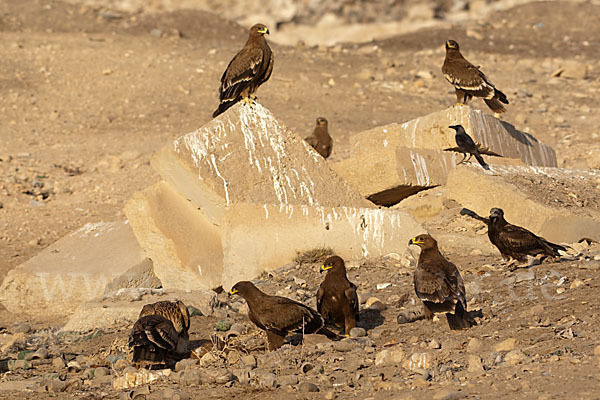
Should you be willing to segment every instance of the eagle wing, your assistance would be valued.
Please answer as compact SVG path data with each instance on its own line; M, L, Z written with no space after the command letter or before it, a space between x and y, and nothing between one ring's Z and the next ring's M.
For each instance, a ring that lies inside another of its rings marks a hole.
M240 52L235 55L222 75L220 89L220 100L233 100L240 96L242 91L255 79L260 70L264 62L264 51L259 47L245 47ZM272 71L272 63L271 68Z
M445 63L442 71L445 78L458 89L467 91L477 97L493 97L495 88L492 82L477 67L473 65L464 58L460 58Z
M320 329L323 325L323 319L318 313L305 305L287 298L276 296L265 296L262 302L260 309L253 313L258 322L266 329L274 332L281 336L285 336L288 332L303 329L307 333L312 333Z

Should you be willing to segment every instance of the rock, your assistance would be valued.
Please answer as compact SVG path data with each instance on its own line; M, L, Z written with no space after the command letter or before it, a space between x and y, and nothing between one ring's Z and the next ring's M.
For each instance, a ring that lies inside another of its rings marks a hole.
M433 349L439 349L441 348L441 344L435 339L432 339L428 344L428 348Z
M200 385L204 382L205 378L203 376L203 372L199 369L192 368L194 369L186 369L182 371L180 376L179 381L182 385L188 386L195 385Z
M259 104L252 108L237 104L197 131L181 137L158 153L151 164L164 180L132 196L124 209L139 241L154 263L154 270L164 287L186 289L222 287L227 289L237 281L256 277L262 272L283 265L295 256L297 251L317 247L325 243L340 250L340 256L347 259L382 255L398 250L397 243L408 242L408 233L421 228L405 212L377 209L331 170L326 162L320 157L299 137L293 134L267 110ZM256 246L257 243L277 243L277 246ZM302 238L304 249L298 249L298 238ZM203 236L202 241L192 239ZM247 234L254 231L252 238Z
M571 283L570 288L570 289L574 289L579 287L587 285L580 279L576 279Z
M376 354L375 365L382 365L399 364L405 359L405 354L403 350L400 346L396 346L382 350Z
M175 371L178 372L195 366L199 364L199 360L195 359L184 359L180 361L178 361L175 365Z
M484 368L480 357L476 355L470 355L468 358L468 369L469 373L475 374L479 374L484 372Z
M19 323L12 326L11 330L14 333L29 333L31 330L31 326L27 323L23 322L25 323Z
M481 340L475 337L470 339L467 345L467 351L470 352L477 352L481 349L482 345L482 344Z
M171 370L151 371L143 368L139 370L127 370L121 375L115 376L113 380L113 389L119 390L133 388L138 386L151 384L166 376L166 372ZM196 370L187 370L190 371L198 371Z
M48 351L48 349L44 347L40 347L42 348L38 348L32 355L32 359L36 359L43 360L47 359L49 354Z
M372 297L368 298L365 304L365 308L366 308L378 311L382 311L386 309L387 308L385 304L379 299L376 297Z
M294 386L298 384L299 380L297 375L284 375L279 378L280 385L283 387L290 386Z
M13 371L21 369L32 369L33 367L32 363L30 361L22 360L10 360L8 363L8 370Z
M308 373L312 370L314 369L314 365L308 362L306 362L301 365L300 370L303 374L307 374Z
M594 355L598 357L600 357L600 345L597 345L594 349Z
M355 349L356 345L356 344L353 340L349 339L343 339L341 340L333 343L333 347L335 351L342 352L349 352Z
M245 325L242 323L233 323L230 327L227 334L227 337L238 336L242 335L244 333L246 329Z
M445 388L437 391L435 393L432 398L435 400L457 400L463 398L467 396L464 392L456 391L450 388Z
M257 360L256 359L253 355L249 354L250 355L242 355L240 359L243 365L251 368L252 369L256 368L257 364Z
M520 350L510 350L504 357L504 361L509 364L514 365L516 365L524 361L526 357Z
M587 65L575 60L564 60L561 68L552 75L555 76L560 76L561 78L572 79L586 79L588 73L588 69Z
M259 385L268 388L274 388L278 386L277 376L271 373L260 373L262 374L257 374L257 378L258 382Z
M318 386L310 382L303 382L298 385L298 391L302 393L315 392L319 392L320 390Z
M576 242L582 237L600 237L600 212L582 207L557 207L555 201L539 195L535 187L542 185L559 185L564 189L577 193L583 190L577 183L583 180L593 181L599 177L595 171L569 170L557 168L535 168L508 166L494 166L494 174L485 174L473 167L462 166L451 171L447 176L446 195L466 208L487 218L490 208L500 206L504 211L506 220L526 228L552 242ZM534 185L523 185L514 183L520 181L538 182ZM490 190L494 191L493 199L489 196Z
M433 355L430 353L413 353L409 359L405 360L402 364L403 368L413 371L420 369L425 369L429 370L433 367L434 359Z
M65 368L66 367L66 363L65 362L62 358L58 357L57 357L53 359L52 364L54 370L59 371Z
M495 347L495 351L498 352L506 351L510 351L514 349L516 345L516 339L514 338L509 338L498 344Z
M481 111L465 106L453 107L401 124L392 124L379 127L354 135L350 138L352 153L350 157L330 165L334 170L356 188L364 196L379 205L390 206L415 193L421 189L445 184L449 173L460 160L459 155L440 150L446 148L455 147L454 131L446 127L455 124L462 124L475 141L492 151L504 156L504 158L488 157L488 162L497 165L529 165L557 167L555 151L526 133L518 131L511 125Z
M131 268L144 261L145 257L128 223L123 221L90 223L52 244L31 259L9 271L0 288L0 302L11 312L17 314L35 315L42 313L47 316L58 316L63 317L72 313L79 305L104 293L108 283L128 272Z
M367 334L365 329L361 327L355 327L351 329L349 333L352 338L364 337Z

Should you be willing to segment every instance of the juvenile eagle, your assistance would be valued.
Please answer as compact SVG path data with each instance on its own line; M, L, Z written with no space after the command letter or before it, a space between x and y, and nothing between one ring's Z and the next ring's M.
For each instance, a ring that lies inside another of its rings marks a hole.
M268 295L259 289L249 281L240 281L233 286L229 293L231 295L238 294L246 300L249 309L248 317L257 327L266 332L269 350L274 350L282 346L286 335L291 332L312 333L321 333L331 338L338 337L324 327L324 321L320 314L308 306L288 298Z
M414 286L417 297L423 301L425 314L425 319L432 320L434 313L445 312L450 329L455 330L466 329L477 324L474 318L483 316L481 310L467 311L467 303L465 297L465 287L460 273L455 265L444 258L438 249L437 242L434 238L427 234L422 234L411 239L408 244L420 246L421 250L416 269L414 273Z
M304 139L307 143L317 151L323 158L327 159L331 154L333 145L333 141L331 137L328 132L328 122L324 117L319 117L316 121L316 126L312 134Z
M266 34L270 34L268 28L262 24L256 24L250 28L248 40L245 45L233 58L228 65L221 78L221 82L219 90L219 96L220 104L213 114L213 118L221 114L236 103L241 100L250 105L256 97L255 93L259 86L265 82L270 78L273 68L274 61L272 52L264 36Z
M356 285L349 281L346 274L346 268L343 259L337 256L333 256L328 258L320 268L320 272L326 271L327 273L317 292L317 311L327 320L331 320L336 324L344 327L346 336L350 334L350 330L356 326L356 322L359 318L359 304L356 289Z
M457 99L457 103L466 105L472 97L481 97L491 110L497 113L502 113L506 111L504 106L500 103L509 104L505 94L495 88L494 84L480 70L478 66L475 66L465 59L460 52L458 43L453 40L448 40L445 45L446 50L446 54L442 69L443 75L455 88Z

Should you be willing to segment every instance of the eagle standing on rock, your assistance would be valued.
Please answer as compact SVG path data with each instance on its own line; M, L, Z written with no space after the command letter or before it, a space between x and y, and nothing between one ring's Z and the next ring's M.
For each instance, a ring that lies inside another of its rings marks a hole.
M560 256L559 250L565 252L568 250L563 246L552 243L543 238L538 236L526 229L509 223L505 220L503 210L499 208L491 208L490 213L488 227L488 236L492 244L498 248L503 258L521 261L526 261L528 256L536 256L541 254L545 256L557 257Z
M355 285L347 279L345 264L342 258L336 256L328 258L320 268L320 272L327 271L327 275L321 284L317 293L317 311L327 320L331 320L337 324L344 327L345 335L349 335L351 329L355 327L359 317L359 303Z
M221 114L240 100L247 104L252 104L256 98L255 93L259 86L265 82L270 78L273 68L274 61L272 52L264 36L266 34L270 34L268 28L262 24L256 24L249 29L249 37L245 45L233 58L228 65L221 78L221 84L219 90L219 96L220 104L213 114L213 118Z
M445 312L450 329L455 330L467 329L477 324L474 318L483 316L481 310L467 311L467 305L463 280L456 266L450 262L439 252L436 240L428 234L422 234L411 239L408 244L420 246L421 250L416 269L414 273L414 286L417 297L423 301L424 306L425 318L429 320L433 319L434 313Z
M165 362L188 352L190 318L188 310L184 302L178 301L160 301L152 304L148 304L143 307L137 320L132 329L129 340L129 347L133 347L133 362L138 364L145 363L156 364Z
M323 158L327 159L330 155L332 151L333 141L331 137L328 132L328 122L324 117L319 117L316 121L316 126L312 134L304 139L307 143L317 151Z
M502 103L509 104L505 94L498 90L488 78L480 70L478 66L475 66L465 59L460 52L458 43L453 40L448 40L445 45L446 50L446 54L442 70L444 76L455 88L457 99L457 103L466 105L472 97L481 97L491 110L497 113L502 113L506 111Z
M257 327L266 332L269 350L274 350L282 346L286 335L291 332L296 332L309 334L314 333L321 333L332 339L338 336L324 327L324 321L320 314L306 305L285 297L267 295L249 281L240 281L233 286L229 293L231 295L238 294L246 300L248 307L248 317Z

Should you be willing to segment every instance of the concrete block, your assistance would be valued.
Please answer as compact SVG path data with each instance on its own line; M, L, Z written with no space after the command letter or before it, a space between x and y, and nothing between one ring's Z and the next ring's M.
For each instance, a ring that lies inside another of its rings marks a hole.
M403 211L372 208L332 207L300 205L237 203L223 208L221 225L212 225L202 208L195 207L175 190L169 183L162 181L141 192L136 193L126 205L125 210L140 242L154 262L154 270L164 287L182 289L201 288L210 289L221 285L226 289L240 280L254 278L264 271L282 266L292 260L296 252L326 245L333 248L341 257L354 258L366 256L379 256L406 249L409 238L423 231L422 227L409 215Z
M288 130L286 126L258 103L251 108L240 103L194 132L182 136L156 154L151 164L164 180L170 183L177 191L192 202L195 207L204 209L207 219L218 224L223 216L224 207L237 203L276 204L290 204L294 205L368 207L369 203L328 167L328 163L313 150L302 138Z
M70 314L81 304L104 294L107 286L129 271L129 279L136 280L132 273L132 268L146 262L146 256L140 247L128 223L123 221L90 223L73 233L61 239L49 246L37 255L9 272L0 287L0 302L11 312L33 315L38 314L62 316Z
M532 136L518 131L511 125L467 106L454 107L413 120L403 124L392 124L376 128L357 134L351 138L352 156L345 160L332 164L332 168L362 195L378 205L390 206L423 189L445 184L448 173L453 169L462 158L461 154L443 151L444 148L455 147L454 132L447 126L458 123L463 125L477 143L505 157L494 157L484 156L489 165L533 165L556 166L556 157L552 148L541 143Z
M584 237L600 239L600 210L592 193L592 202L584 201L591 191L597 191L600 184L600 174L596 171L581 171L556 168L524 167L495 167L493 174L482 173L482 169L471 166L462 166L451 171L448 176L446 195L463 206L476 212L481 216L488 217L490 208L499 207L504 210L506 221L522 226L551 241L573 243Z

